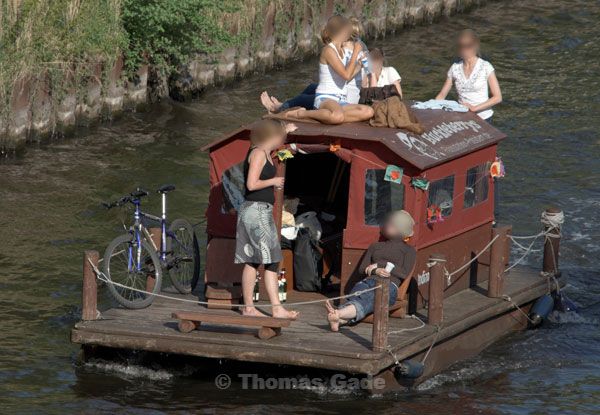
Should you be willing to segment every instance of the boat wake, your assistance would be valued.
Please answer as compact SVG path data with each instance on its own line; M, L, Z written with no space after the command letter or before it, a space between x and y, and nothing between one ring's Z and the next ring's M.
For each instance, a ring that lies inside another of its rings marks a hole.
M169 380L173 379L175 375L168 371L162 369L156 370L141 366L127 364L107 362L97 362L91 362L85 363L85 367L98 371L116 375L131 379L132 378L142 378L155 381L162 380Z

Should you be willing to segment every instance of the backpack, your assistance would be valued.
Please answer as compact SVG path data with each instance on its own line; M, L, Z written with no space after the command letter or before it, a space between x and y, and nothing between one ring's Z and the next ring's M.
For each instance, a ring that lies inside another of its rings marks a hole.
M299 228L297 236L294 245L294 255L293 264L295 289L299 291L316 292L321 291L322 287L323 257L318 247L318 242L311 237L310 230L306 228Z

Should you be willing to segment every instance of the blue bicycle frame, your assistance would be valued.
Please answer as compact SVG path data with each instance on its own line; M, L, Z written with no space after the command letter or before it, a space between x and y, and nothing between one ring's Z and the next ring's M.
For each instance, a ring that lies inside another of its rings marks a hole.
M160 222L161 232L161 239L159 247L155 247L159 253L159 257L162 263L167 263L167 236L171 237L172 239L177 240L176 236L167 230L166 207L166 193L162 193L162 209L161 218L141 211L141 204L140 199L134 199L131 201L134 205L134 217L133 234L137 244L138 251L134 262L134 255L132 246L129 247L129 268L130 272L135 266L136 271L140 271L142 266L141 260L142 229L146 232L148 239L152 240L149 233L143 228L141 220L143 217Z

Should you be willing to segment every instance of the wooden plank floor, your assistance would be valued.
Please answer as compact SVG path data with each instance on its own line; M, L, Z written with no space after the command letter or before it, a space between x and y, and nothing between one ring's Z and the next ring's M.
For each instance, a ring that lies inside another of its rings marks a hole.
M198 305L157 298L151 306L143 310L111 309L102 314L102 320L78 322L72 331L72 342L119 348L154 351L215 358L223 358L247 361L306 366L359 373L374 374L394 363L390 353L378 353L371 350L371 324L361 323L352 327L344 327L337 333L330 332L323 303L296 307L301 313L300 318L282 331L282 335L265 341L255 337L256 328L248 328L203 324L200 329L187 334L178 332L176 321L170 316L173 311L193 311L214 312ZM444 321L436 341L440 342L482 322L515 308L510 303L501 299L491 299L485 296L486 284L463 291L444 300ZM547 292L547 282L537 271L516 267L506 278L505 291L517 304L526 304ZM437 332L437 328L428 325L422 329L389 335L389 344L400 361L428 348ZM390 319L390 332L420 326L419 322L413 319ZM288 302L306 300L306 294L289 295ZM426 319L426 310L421 310L418 314L421 318ZM219 310L218 313L235 312Z

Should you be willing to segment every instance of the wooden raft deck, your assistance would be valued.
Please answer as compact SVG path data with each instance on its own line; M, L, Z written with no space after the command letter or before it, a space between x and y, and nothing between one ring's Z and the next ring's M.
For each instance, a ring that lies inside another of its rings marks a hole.
M372 324L362 323L352 327L343 327L338 333L330 332L323 304L297 306L302 316L282 331L282 335L265 341L254 337L257 329L203 324L200 329L187 334L177 331L177 321L170 316L175 311L193 311L214 312L198 305L157 298L150 307L140 310L114 308L104 312L101 320L83 321L76 324L71 333L71 341L84 345L97 345L114 348L152 351L213 358L303 366L375 375L395 362L388 352L374 352L371 348ZM429 325L417 330L389 335L388 342L399 361L421 354L428 349L435 338L436 347L464 332L479 326L486 332L485 323L501 315L509 315L514 320L488 339L481 339L481 332L478 341L488 344L503 334L526 322L525 317L506 300L486 297L487 283L461 292L443 300L444 320L438 335L436 327ZM538 271L526 268L515 268L505 279L505 291L518 305L526 305L547 292L547 281L539 275ZM420 326L419 322L413 319L402 319L390 318L389 332ZM306 300L306 293L293 293L288 298L288 303ZM420 310L418 316L426 321L426 310ZM219 313L230 312L218 309ZM311 294L312 298L318 298L316 294Z

